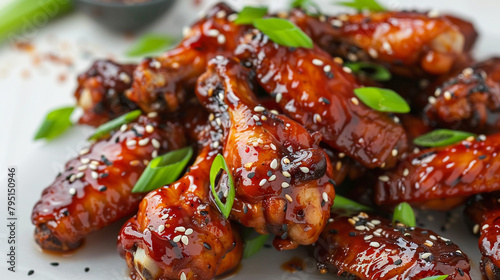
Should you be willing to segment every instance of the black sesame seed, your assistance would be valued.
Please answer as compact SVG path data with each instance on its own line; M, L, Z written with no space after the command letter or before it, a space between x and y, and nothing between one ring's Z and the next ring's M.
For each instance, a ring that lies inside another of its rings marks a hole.
M203 243L204 247L208 250L211 250L213 248L210 246L211 245L205 242Z
M88 267L87 266L84 270L85 272L89 272L90 268Z
M131 129L135 134L137 137L141 137L144 135L140 133L134 128L136 127L132 127L132 129Z
M109 176L109 174L107 173L101 173L100 176L101 178L105 178Z
M250 173L249 172L247 176L250 180L251 179L255 176L255 172L251 172Z
M60 264L57 262L53 262L49 264L52 266L57 266Z
M283 224L282 226L282 230L284 231L288 231L288 227L287 224Z
M283 240L287 238L288 234L288 232L284 232L281 236L282 241Z
M395 261L394 264L394 265L398 265L402 264L402 260L400 259L399 259Z
M482 160L486 158L488 156L484 155L482 155L478 157L480 158L478 159Z
M334 78L334 74L333 73L329 71L330 72L325 72L326 75L328 79L333 79Z
M203 217L204 216L208 215L208 212L206 211L200 211L200 213Z
M27 275L29 276L34 274L34 270L30 270Z
M321 205L322 208L326 203L326 201L322 200Z
M119 143L120 141L119 137L116 137L115 139L115 143Z
M105 155L101 155L101 159L103 162L105 164L109 166L112 165L112 162L107 159Z
M462 276L464 276L464 273L462 269L461 268L457 268L458 273Z
M356 236L356 233L354 232L349 232L349 236Z
M323 97L321 98L322 102L324 102L326 104L330 104L330 101L327 99Z
M67 210L65 210L62 212L64 216L68 216L69 215L69 211Z
M268 171L267 174L267 176L270 176L268 177L272 176L272 171Z
M329 179L329 183L330 183L335 187L336 187L336 183L333 179Z
M248 212L248 207L245 203L243 207L244 214L247 214Z
M101 185L98 190L101 192L108 190L107 189L107 187L103 185Z
M329 232L331 234L338 234L338 231L335 229L330 229Z

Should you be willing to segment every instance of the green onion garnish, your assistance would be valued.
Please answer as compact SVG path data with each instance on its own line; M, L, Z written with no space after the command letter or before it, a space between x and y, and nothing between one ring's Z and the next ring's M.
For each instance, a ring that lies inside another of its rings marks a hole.
M270 235L267 234L263 235L257 235L259 236L253 238L245 239L243 258L247 258L255 254L259 251L260 251L263 246L267 240L269 236Z
M439 147L451 145L466 139L469 137L475 137L475 134L467 132L454 130L444 129L438 129L420 136L414 139L414 144L425 147Z
M438 276L432 276L421 279L422 280L442 280L446 279L449 275L440 275Z
M376 1L374 0L351 0L353 1L337 2L335 4L348 7L353 8L359 11L366 10L368 10L374 12L379 12L386 11L388 10Z
M361 76L362 75L367 77L375 81L387 81L391 79L391 73L384 67L380 65L374 63L368 62L350 62L343 65L349 68L355 73Z
M245 6L238 15L237 19L233 22L236 24L253 24L253 20L261 18L267 14L268 8L269 7L261 6L262 7Z
M371 108L375 110L384 112L401 113L407 113L410 111L410 107L404 99L395 92L389 89L385 89L374 87L362 87L354 89L355 95L366 105Z
M318 4L311 0L295 0L290 3L291 8L299 8L309 12L310 8L314 8L318 13L320 12L320 8L319 8Z
M146 34L137 40L135 43L126 53L127 56L132 57L142 56L149 55L157 53L164 51L177 40L172 37L163 35L155 34Z
M133 121L138 118L141 114L142 112L139 110L135 110L116 118L101 125L97 128L95 132L89 139L90 140L97 140L107 135L111 131L120 127L121 125L129 123Z
M193 154L193 150L192 147L187 147L178 150L172 151L151 160L132 190L132 193L148 192L156 189L168 184L175 182L187 165Z
M210 172L210 178L211 190L215 201L218 208L227 220L229 216L234 202L235 194L235 190L233 178L224 158L221 154L218 154L214 160L211 167ZM218 175L221 170L225 171L228 177L227 182L229 190L227 194L226 201L225 205L220 199L219 196L216 192L215 187L215 181Z
M398 222L406 225L412 227L416 226L416 220L415 215L412 208L408 203L404 202L398 205L395 209L393 215L393 223L398 223Z
M280 45L290 47L296 47L313 48L313 43L310 37L309 37L293 23L287 20L279 18L262 18L254 20L254 26L269 37L272 41Z
M334 202L332 207L333 211L334 209L338 209L354 211L364 211L369 212L373 211L370 207L363 205L339 195L335 195Z
M36 140L44 138L50 140L58 136L71 126L72 126L72 122L70 119L71 115L75 108L74 106L67 106L69 107L64 107L56 109L48 113L45 118L42 124L39 128L34 138Z

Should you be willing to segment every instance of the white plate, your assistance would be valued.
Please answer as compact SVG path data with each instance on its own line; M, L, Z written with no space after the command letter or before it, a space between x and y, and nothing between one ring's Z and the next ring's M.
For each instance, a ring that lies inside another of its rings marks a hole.
M0 229L0 250L1 254L0 275L14 279L129 279L126 265L116 252L116 235L121 226L120 222L88 237L83 247L70 256L60 256L45 254L39 251L33 241L33 227L30 221L32 207L39 198L41 191L50 184L67 159L75 155L78 148L85 144L83 140L91 131L87 128L72 128L68 133L49 143L36 146L28 152L23 152L28 156L17 167L18 192L17 215L17 272L14 274L7 271L6 261L7 243L7 230L3 224ZM500 31L496 30L498 21L497 14L500 9L500 1L477 0L473 1L464 0L460 1L455 0L441 1L423 0L419 1L383 1L390 7L420 8L425 9L435 8L447 10L473 19L481 33L481 37L475 51L477 58L481 59L500 52L497 47L500 43ZM294 279L298 280L341 279L331 275L321 275L314 269L313 260L309 258L305 248L292 252L281 253L269 248L264 248L257 255L243 261L239 273L231 277L238 279ZM477 239L468 232L464 224L461 210L456 210L452 216L453 223L446 222L445 213L419 213L420 220L429 228L459 244L463 250L471 259L473 270L472 275L473 279L481 279L478 265L480 257L477 247ZM280 268L283 263L289 260L295 255L307 260L308 265L304 271L291 274ZM0 218L5 224L6 194L5 186L0 186ZM31 84L32 88L43 88L47 91L57 87L52 80L44 81L39 79ZM318 1L325 12L334 13L339 10L330 4L333 0ZM13 132L6 138L17 149L15 143L19 134ZM42 100L29 106L45 106L41 112L48 110L52 107ZM58 27L53 27L51 31L68 30L63 21L58 23ZM190 10L190 5L183 2L176 7L186 12ZM273 7L285 7L282 0L272 2ZM108 43L107 48L112 49L114 43L120 51L123 47L118 45L119 40L113 43ZM263 4L267 1L239 1L239 5L257 2ZM440 227L447 223L451 226L444 233ZM31 108L21 107L23 113L29 113ZM77 32L82 32L83 27L73 26ZM29 270L36 271L32 276L26 276ZM60 266L54 267L49 264L57 261ZM33 133L30 131L21 135L28 137ZM25 115L25 122L29 119L30 115ZM12 120L11 126L19 125ZM0 174L0 178L5 178L5 174ZM71 17L64 21L71 22ZM39 123L38 119L31 122ZM66 92L68 97L72 92ZM205 2L203 6L211 4ZM87 266L89 271L85 272ZM24 137L21 141L26 141Z

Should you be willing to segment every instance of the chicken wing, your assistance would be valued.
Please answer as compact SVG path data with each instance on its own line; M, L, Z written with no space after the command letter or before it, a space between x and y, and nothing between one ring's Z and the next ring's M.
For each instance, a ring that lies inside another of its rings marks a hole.
M230 218L245 226L253 228L260 233L271 233L277 236L274 241L275 247L280 250L295 248L300 244L307 245L315 242L326 222L334 197L334 187L330 180L333 175L330 162L323 150L319 147L320 135L316 133L312 135L300 124L283 115L268 110L258 102L252 90L249 72L237 61L218 56L209 63L207 72L200 77L196 91L200 101L213 115L213 121L223 132L223 138L213 144L223 146L223 155L232 173L236 191L236 195Z
M500 58L495 57L466 68L458 75L449 79L441 85L435 89L434 95L429 98L429 102L424 110L429 123L435 127L441 127L471 131L477 133L486 133L499 132L500 128Z
M118 247L121 254L127 261L134 274L140 275L144 279L211 279L215 276L234 268L239 264L242 256L242 244L238 233L211 202L209 198L210 188L210 169L214 159L221 147L213 147L211 131L207 129L199 140L202 146L200 153L194 163L183 177L174 183L151 192L141 202L138 214L127 222L121 230L118 241Z
M131 64L119 64L109 60L97 60L85 73L78 75L78 87L74 94L77 101L77 105L82 108L84 112L78 123L94 126L98 126L127 112L137 109L137 105L130 101L125 95L125 91L131 88L132 82L132 73L136 66Z
M138 105L146 112L155 111L174 111L182 104L194 87L197 79L205 70L208 61L216 55L230 55L236 47L243 32L250 28L246 25L237 25L232 22L237 14L225 4L221 3L216 5L208 12L207 16L198 21L185 32L185 39L175 48L155 58L149 58L142 61L134 72L133 90L127 93L127 97Z
M372 280L390 280L422 279L430 276L449 275L447 279L471 280L469 273L470 266L468 257L450 240L431 231L419 228L405 226L401 224L393 225L391 221L372 214L360 213L354 216L334 215L325 228L318 241L315 245L314 256L319 262L319 268L344 276L349 279Z
M261 86L269 93L276 98L276 101L286 114L312 131L319 131L323 136L322 141L339 151L358 161L369 168L389 166L394 165L397 159L394 155L402 154L407 149L406 136L402 126L387 114L375 111L366 106L355 97L353 90L359 87L349 69L338 64L325 52L316 46L312 49L283 47L271 42L268 37L257 32L245 37L244 42L236 51L239 58L256 72L256 78Z
M441 210L447 210L461 204L469 196L480 193L500 190L500 159L498 155L500 148L500 133L486 137L482 135L475 139L468 139L456 144L441 148L427 149L412 155L400 162L397 168L380 176L376 186L376 203L380 205L393 205L404 201L425 208Z
M121 129L113 133L107 138L103 139L80 151L78 156L68 161L63 172L59 174L53 183L43 191L42 196L34 207L32 214L32 222L35 226L35 240L43 249L55 251L65 251L77 248L82 242L85 236L122 218L132 215L136 210L144 194L131 194L131 190L150 160L159 154L183 147L186 143L182 127L173 122L167 122L157 117L140 116L138 120L127 125L123 125Z
M470 48L478 35L470 24L453 16L449 18L429 13L424 13L401 11L392 11L372 13L346 14L329 17L323 15L311 16L299 9L293 9L288 17L311 37L314 42L333 56L340 56L352 61L374 61L389 68L392 72L402 76L417 77L445 74L451 70L455 59L464 53L464 45ZM466 36L461 33L460 26L466 31ZM458 26L452 23L456 22Z

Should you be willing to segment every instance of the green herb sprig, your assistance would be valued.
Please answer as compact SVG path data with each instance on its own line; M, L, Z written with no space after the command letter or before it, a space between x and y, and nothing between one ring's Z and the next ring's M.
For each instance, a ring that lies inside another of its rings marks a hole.
M129 57L135 57L149 55L158 53L164 51L169 47L173 45L177 41L174 37L164 35L156 34L147 34L139 38L135 43L125 54Z
M259 7L249 6L245 6L238 15L237 19L233 22L236 24L253 24L254 19L258 19L261 18L266 15L268 11L268 7L264 6Z
M448 278L449 275L441 275L437 276L432 276L421 279L422 280L446 280L444 279Z
M262 247L263 247L269 236L270 235L267 234L263 235L259 235L253 238L245 238L244 250L243 254L243 258L247 258L250 257L260 251Z
M35 135L34 140L42 139L44 138L50 140L55 138L60 135L70 127L72 126L72 122L70 118L75 108L74 106L64 107L58 108L49 112L44 119L43 123L41 125Z
M371 108L375 110L384 112L401 113L406 113L410 112L410 107L406 101L393 90L374 87L362 87L354 89L354 94L366 105Z
M335 4L347 7L353 8L359 11L366 10L368 10L374 12L378 12L387 11L387 9L376 1L374 0L353 0L351 1L339 2L335 2Z
M398 204L394 211L393 216L393 223L398 223L398 222L406 225L412 227L416 226L416 220L415 215L412 208L408 203L405 202Z

